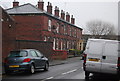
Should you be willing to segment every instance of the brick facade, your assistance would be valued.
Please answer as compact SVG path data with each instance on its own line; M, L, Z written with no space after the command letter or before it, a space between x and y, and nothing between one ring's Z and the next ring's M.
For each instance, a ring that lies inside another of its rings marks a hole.
M5 58L9 53L9 51L15 48L15 43L14 45L15 39L15 23L13 18L11 18L0 6L0 8L2 11L2 18L0 18L2 23L2 35L1 33L2 37L2 58Z
M43 11L44 6L44 2L39 1L38 4L38 8L34 8L42 12L44 13L33 13L35 12L28 13L26 12L21 14L20 12L19 14L16 12L12 13L9 13L10 9L12 12L12 9L14 10L15 8L12 8L7 10L8 13L14 18L17 23L16 28L16 39L19 40L25 40L44 41L48 41L53 42L53 49L56 50L60 50L77 49L78 44L77 46L78 41L81 40L82 33L82 29L74 25L75 23L75 18L73 18L73 14L71 18L70 18L70 16L68 12L67 12L65 16L65 13L62 9L61 12L61 16L60 18L59 8L57 7L55 7L55 13L53 16L52 11L53 11L52 9L53 7L51 3L49 1L47 7L47 12ZM17 8L30 5L31 4L27 4L23 5L16 7ZM70 19L71 19L71 23L70 20Z
M52 44L53 46L52 42L36 41L26 40L16 40L15 45L17 50L18 49L35 49L40 50L48 59L49 57L49 60L53 59L51 58L53 53L55 52L52 50ZM49 48L48 49L48 47L49 47Z

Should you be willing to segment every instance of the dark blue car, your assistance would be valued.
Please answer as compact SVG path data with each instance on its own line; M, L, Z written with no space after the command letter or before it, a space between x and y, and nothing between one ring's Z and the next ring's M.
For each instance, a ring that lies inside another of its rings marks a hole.
M4 67L5 65L5 70L6 74L13 72L26 71L32 74L36 72L34 71L37 69L45 69L43 70L47 71L49 67L49 62L47 58L39 51L35 49L19 49L21 50L17 50L11 51L7 58L6 57L5 62Z

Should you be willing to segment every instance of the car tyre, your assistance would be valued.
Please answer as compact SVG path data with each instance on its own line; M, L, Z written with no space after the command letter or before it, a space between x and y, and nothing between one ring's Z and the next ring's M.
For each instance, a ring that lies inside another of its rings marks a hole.
M44 71L48 71L49 68L49 64L47 62L45 65Z
M30 66L30 68L29 73L32 74L36 73L35 72L35 68L33 64Z

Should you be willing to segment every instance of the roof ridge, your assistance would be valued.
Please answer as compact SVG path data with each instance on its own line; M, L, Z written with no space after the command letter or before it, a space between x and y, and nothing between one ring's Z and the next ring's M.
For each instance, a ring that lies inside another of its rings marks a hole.
M31 7L35 8L37 11L36 12L39 13L43 13L50 16L60 20L69 24L78 28L82 29L82 28L75 25L69 22L64 20L59 17L57 17L53 14L49 14L48 12L44 10L44 11L40 9L34 5L33 6L31 3L28 3L15 7L7 9L5 10L8 11L9 14L9 10L10 10L14 9L19 8L26 5L31 5ZM21 13L15 13L18 14L23 14ZM33 13L32 11L31 14ZM13 12L12 11L12 13L13 13ZM35 12L34 12L34 13L35 13Z
M18 6L6 9L4 10L8 10L21 7L26 5L30 5L38 10L40 10L42 13L43 11L30 3L27 3L19 6Z

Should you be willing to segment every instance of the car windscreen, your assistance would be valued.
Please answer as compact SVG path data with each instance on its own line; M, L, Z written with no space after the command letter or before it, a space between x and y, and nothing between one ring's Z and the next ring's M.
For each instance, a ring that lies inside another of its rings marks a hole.
M7 56L10 57L26 57L28 55L27 52L28 51L11 51L9 55Z

